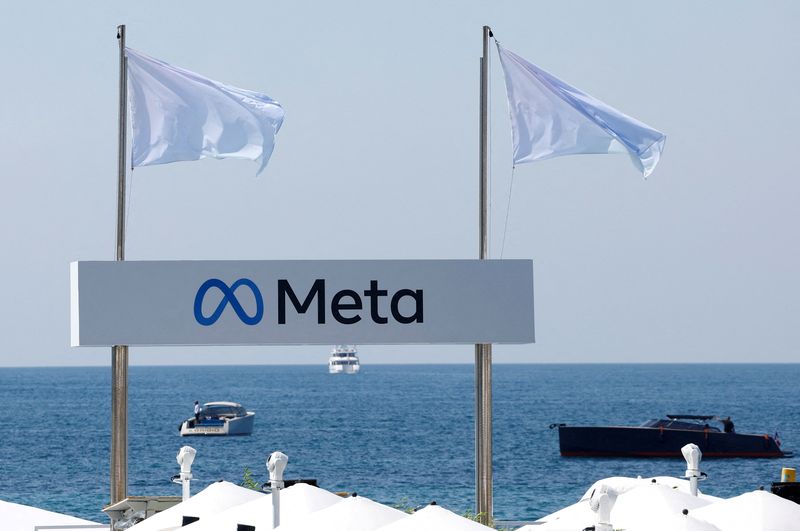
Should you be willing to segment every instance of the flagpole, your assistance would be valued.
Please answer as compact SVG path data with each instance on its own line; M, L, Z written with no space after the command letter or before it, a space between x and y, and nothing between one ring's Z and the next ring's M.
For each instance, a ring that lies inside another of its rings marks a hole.
M128 347L123 345L114 345L112 349L111 447L110 452L110 473L111 503L115 503L127 497L127 434L128 368ZM127 73L125 53L125 25L118 25L117 30L117 38L119 42L119 65L118 170L117 219L116 244L116 261L125 261L125 182L126 168L127 86Z
M475 442L476 464L476 512L481 523L488 524L493 520L492 420L492 344L475 344ZM479 150L480 154L479 177L480 198L479 203L479 258L483 260L488 258L488 191L489 157L488 97L489 71L488 63L490 38L492 35L490 27L483 26L483 53L480 64L480 109Z

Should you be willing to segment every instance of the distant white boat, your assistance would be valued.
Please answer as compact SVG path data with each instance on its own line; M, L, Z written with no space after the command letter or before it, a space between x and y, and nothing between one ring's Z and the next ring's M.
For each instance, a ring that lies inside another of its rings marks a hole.
M344 373L345 374L355 374L359 372L360 368L360 363L355 345L335 345L331 351L331 355L329 359L329 373L334 374Z
M247 410L238 403L228 402L211 402L203 405L199 421L193 416L183 422L179 428L181 436L196 435L248 435L252 433L255 413Z

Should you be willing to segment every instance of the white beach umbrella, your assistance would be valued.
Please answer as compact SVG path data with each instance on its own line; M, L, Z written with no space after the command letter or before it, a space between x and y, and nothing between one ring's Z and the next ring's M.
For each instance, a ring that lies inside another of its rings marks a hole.
M659 518L663 520L682 515L682 509L692 510L713 503L720 499L712 496L700 495L696 497L690 495L688 481L670 477L642 478L610 477L595 483L578 502L537 520L536 525L526 526L520 530L533 531L557 531L573 529L581 530L596 523L596 513L591 510L589 500L593 491L604 485L614 489L619 494L611 512L611 522L616 529L656 522Z
M620 494L622 494L634 488L644 485L652 484L665 485L686 493L690 493L690 483L688 480L667 476L658 476L649 478L611 477L602 479L594 483L586 492L580 500L588 500L591 496L591 494L599 485L604 484L612 488ZM717 501L722 498L702 494L698 489L698 496L706 499L710 501Z
M675 515L658 517L654 515L644 522L638 521L627 527L617 524L612 512L612 523L614 529L624 529L624 531L724 531L711 524L688 515ZM568 508L578 507L580 511L574 510L570 513L562 515L562 517L540 524L527 525L520 528L516 531L580 531L595 524L595 514L589 507L588 499Z
M711 523L722 531L800 531L800 505L765 491L757 490L708 505L693 512L692 517Z
M684 509L694 516L694 509L708 505L712 502L668 486L654 483L647 485L642 485L626 492L617 498L617 502L611 512L611 523L616 527L626 528L645 524L674 516L682 516Z
M584 499L576 503L561 509L537 520L534 524L521 527L518 531L554 531L571 530L575 529L580 530L592 526L595 522L596 514L590 509L589 499Z
M437 505L431 504L417 511L406 518L401 519L382 527L378 528L378 531L485 531L491 528L458 515Z
M590 499L593 493L602 486L611 488L619 494L650 481L640 478L618 477L610 477L596 481L586 492L577 503L570 505L543 517L537 520L535 524L519 528L522 530L535 529L539 530L554 531L562 529L566 529L590 527L595 522L596 514L590 507Z
M34 507L0 500L0 528L4 531L31 531L37 526L69 526L71 531L81 531L95 529L102 524L75 517Z
M406 513L373 501L361 496L353 496L342 500L338 503L313 513L290 524L282 524L275 530L280 531L374 531L394 521L410 517Z
M645 484L627 491L618 497L611 513L611 524L616 528L627 529L634 528L645 529L649 528L653 531L662 529L669 530L674 529L663 523L677 519L683 522L687 521L684 514L688 514L694 518L694 510L714 503L707 499L693 496L674 487L658 484ZM703 529L702 524L696 524L699 529ZM683 528L674 528L678 531Z
M645 524L638 524L634 526L620 528L626 531L722 531L717 527L707 522L694 518L690 515L681 515L677 516L672 516L661 518L653 518Z
M273 509L271 493L246 503L229 508L215 515L209 516L182 528L181 531L236 531L239 524L254 526L257 531L268 531L272 529ZM325 490L302 483L298 483L281 491L280 508L281 525L289 525L314 512L325 508L342 501L341 497Z
M131 531L169 531L179 528L183 525L184 517L197 518L202 519L218 513L233 506L239 505L266 496L262 493L242 487L226 481L219 481L210 485L191 498L154 515L131 527Z

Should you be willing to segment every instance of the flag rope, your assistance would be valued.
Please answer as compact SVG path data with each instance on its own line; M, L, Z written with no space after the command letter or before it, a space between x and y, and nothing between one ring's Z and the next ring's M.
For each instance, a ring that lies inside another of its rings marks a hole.
M515 166L512 166L511 177L508 194L506 213L501 246L500 259L504 258L503 257L509 218L511 202L515 172Z

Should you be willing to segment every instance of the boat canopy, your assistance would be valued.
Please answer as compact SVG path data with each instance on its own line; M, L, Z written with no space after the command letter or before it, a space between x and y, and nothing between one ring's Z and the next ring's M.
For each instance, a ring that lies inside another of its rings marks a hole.
M210 417L243 417L247 415L245 408L238 404L228 403L207 403L202 411L203 416Z

